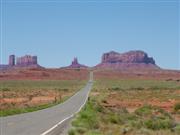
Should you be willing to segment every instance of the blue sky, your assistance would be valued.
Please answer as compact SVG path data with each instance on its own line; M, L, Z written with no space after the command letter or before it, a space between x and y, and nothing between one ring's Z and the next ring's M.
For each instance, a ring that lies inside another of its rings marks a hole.
M1 31L2 35L1 42L1 57L2 63L7 63L9 54L13 54L20 56L27 54L38 55L39 64L46 67L59 67L69 65L73 57L78 57L80 63L90 66L94 66L100 62L102 53L114 50L120 52L125 52L131 50L143 50L151 56L153 56L159 66L163 68L180 69L180 43L179 34L180 30L179 25L179 14L180 12L178 0L133 0L120 1L122 0L110 0L106 1L102 0L86 1L81 0L77 1L69 0L64 1L58 0L51 1L43 0L29 0L19 1L1 0L2 22L2 26Z

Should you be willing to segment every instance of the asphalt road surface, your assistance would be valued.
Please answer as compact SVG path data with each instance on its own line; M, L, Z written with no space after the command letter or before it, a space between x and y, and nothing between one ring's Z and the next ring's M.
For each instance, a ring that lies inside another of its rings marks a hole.
M0 135L54 135L61 134L62 131L69 126L70 121L74 115L74 114L78 113L85 104L88 98L88 95L90 91L93 84L93 74L92 71L90 74L90 78L86 86L66 101L65 102L50 108L44 109L42 110L29 113L22 114L11 116L4 117L0 117Z

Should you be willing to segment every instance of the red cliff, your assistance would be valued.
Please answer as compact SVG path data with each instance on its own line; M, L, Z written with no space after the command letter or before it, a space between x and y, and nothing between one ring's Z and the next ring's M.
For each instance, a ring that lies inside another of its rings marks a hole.
M151 57L148 56L147 53L146 53L142 51L131 51L124 53L119 53L114 51L110 51L112 52L104 53L102 57L101 63L94 67L99 68L103 68L120 69L136 69L143 68L158 69L159 67L155 64L155 60Z

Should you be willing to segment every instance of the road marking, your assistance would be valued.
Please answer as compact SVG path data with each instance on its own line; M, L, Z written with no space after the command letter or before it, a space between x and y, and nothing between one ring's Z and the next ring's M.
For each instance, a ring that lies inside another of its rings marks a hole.
M78 110L79 111L77 111L64 119L49 129L41 134L39 135L46 135L50 132L61 124L65 121L71 118L76 114L79 112L80 112L80 111L86 103L87 102L90 91L89 89L87 94L86 97L86 98L83 104L82 104ZM88 83L85 87L88 85L89 85L89 83L93 83L89 81ZM77 93L74 95L75 96Z

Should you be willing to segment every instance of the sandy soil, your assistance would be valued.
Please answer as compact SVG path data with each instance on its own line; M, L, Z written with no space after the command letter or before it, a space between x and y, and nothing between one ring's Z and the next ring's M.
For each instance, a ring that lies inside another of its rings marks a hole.
M35 106L49 103L59 101L63 99L65 97L70 96L74 93L70 92L62 92L58 93L55 91L48 91L50 92L46 92L46 94L43 93L42 95L41 93L38 95L33 95L33 93L31 93L33 96L27 94L26 96L20 96L22 95L18 94L18 97L5 98L0 98L0 109L3 110L15 108L19 108L26 107Z

